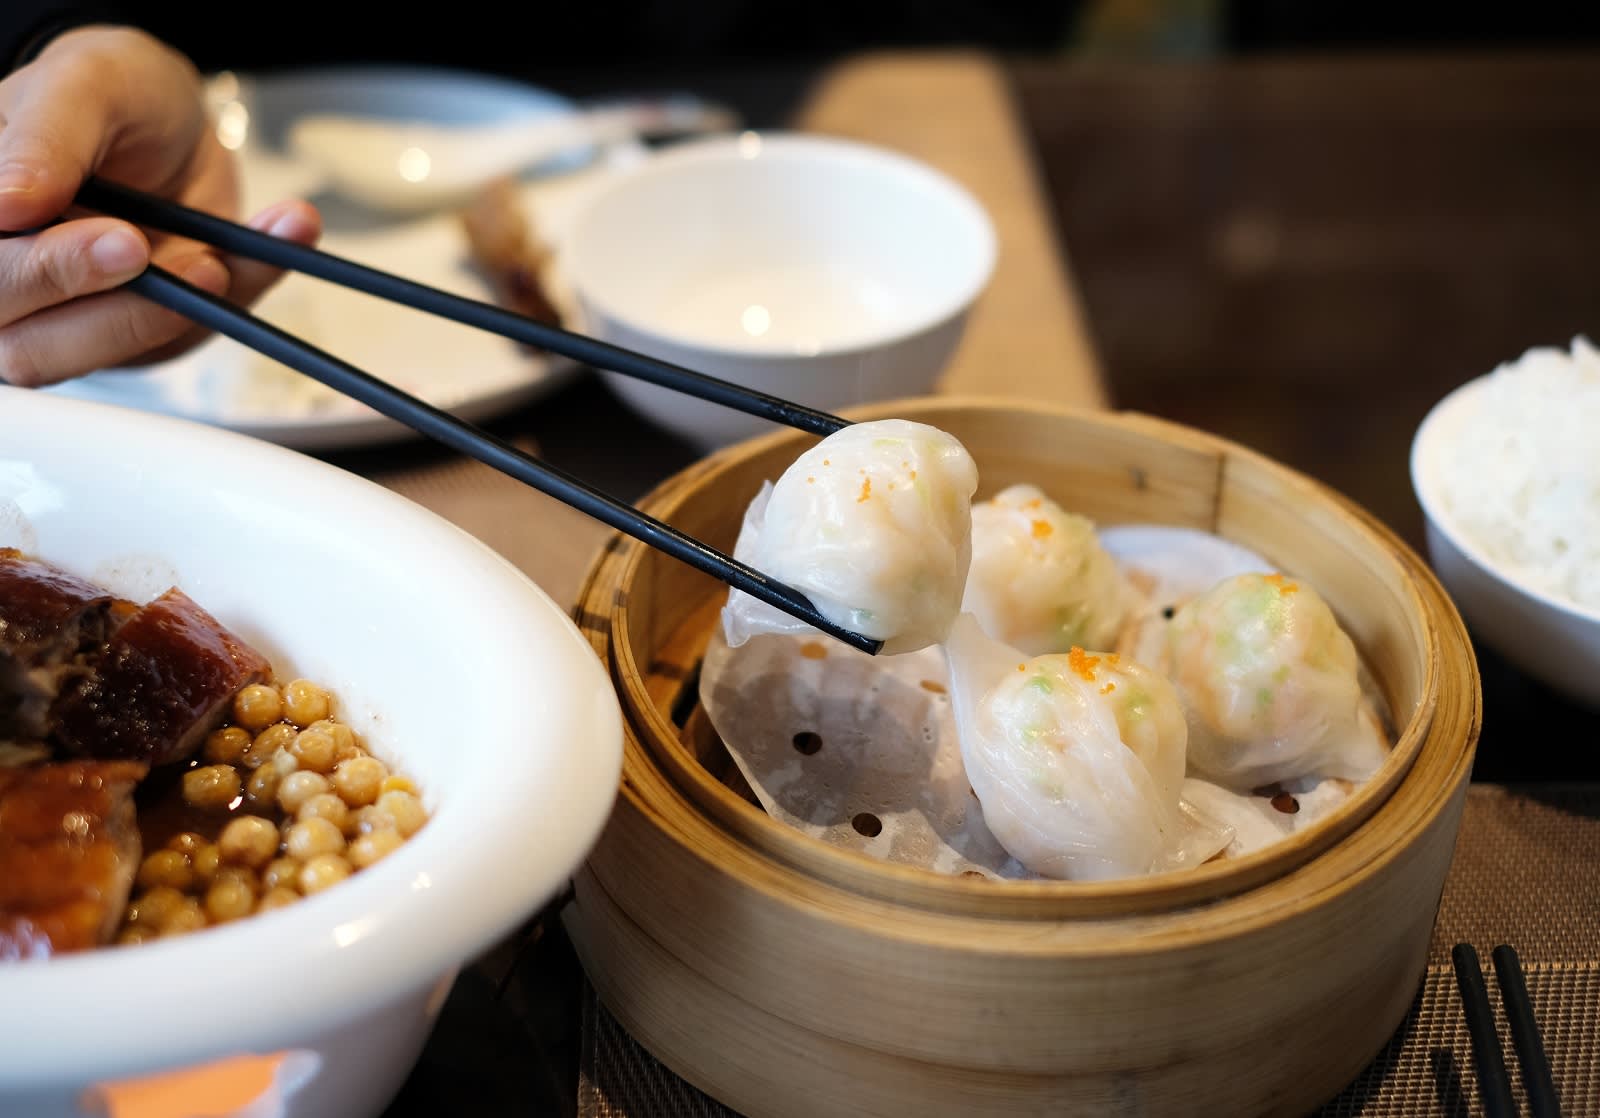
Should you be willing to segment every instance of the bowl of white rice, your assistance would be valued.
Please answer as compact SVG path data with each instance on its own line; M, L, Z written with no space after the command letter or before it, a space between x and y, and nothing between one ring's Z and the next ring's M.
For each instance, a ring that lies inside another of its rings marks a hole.
M1600 350L1580 337L1568 349L1536 348L1455 390L1433 408L1415 435L1411 456L1412 481L1426 521L1427 546L1436 571L1476 635L1533 676L1575 698L1600 707Z

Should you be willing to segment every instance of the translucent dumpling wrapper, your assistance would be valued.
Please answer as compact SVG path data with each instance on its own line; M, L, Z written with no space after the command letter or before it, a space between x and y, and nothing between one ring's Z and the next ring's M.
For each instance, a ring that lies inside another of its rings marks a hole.
M958 612L971 558L971 499L977 485L977 470L970 455L954 437L929 425L900 420L883 420L844 427L798 457L775 484L766 485L747 509L734 557L806 594L825 618L847 629L884 642L886 653L911 651L941 642ZM811 632L802 622L735 590L723 611L724 637L735 648L757 634Z
M1227 578L1178 609L1166 633L1166 668L1183 704L1189 726L1189 766L1198 775L1235 788L1250 788L1314 775L1356 781L1369 777L1385 760L1389 746L1377 713L1363 695L1358 654L1326 603L1312 587L1277 574L1246 573Z
M965 769L989 830L1018 861L1043 877L1099 881L1195 867L1229 845L1233 832L1185 809L1180 798L1185 769L1186 723L1175 692L1159 675L1129 660L1075 650L1030 659L984 634L973 616L962 614L946 642L954 713Z
M1100 540L1091 521L1065 510L1033 485L1014 485L972 508L972 558L961 610L972 613L988 635L1030 655L1067 651L1072 647L1111 648L1137 598Z
M716 632L702 664L699 691L705 712L758 802L774 819L822 842L861 854L944 874L1032 880L1040 877L1011 856L989 830L962 763L943 649L929 648L905 655L870 657L806 629L795 635L761 636L735 650ZM1163 653L1171 622L1165 615L1232 574L1272 569L1265 557L1209 533L1161 525L1120 525L1101 528L1100 539L1140 597L1119 651L1127 658L1152 666ZM1244 857L1317 823L1346 801L1355 787L1348 781L1308 776L1267 788L1236 791L1190 774L1181 787L1185 809L1235 831L1221 857ZM1373 690L1368 701L1382 705L1381 696Z

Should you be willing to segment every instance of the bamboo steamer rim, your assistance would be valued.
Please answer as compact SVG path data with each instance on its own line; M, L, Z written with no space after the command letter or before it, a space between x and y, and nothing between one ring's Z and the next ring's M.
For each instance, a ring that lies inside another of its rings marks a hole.
M686 805L703 814L741 848L755 846L801 872L844 884L862 895L941 912L1046 918L1066 916L1120 917L1168 911L1237 894L1294 873L1360 827L1369 825L1415 764L1438 712L1441 692L1442 629L1460 628L1460 618L1427 567L1392 531L1344 497L1282 465L1227 440L1146 415L1053 407L1027 409L1082 423L1119 428L1160 441L1199 445L1223 460L1236 457L1266 471L1313 503L1329 506L1352 522L1374 553L1393 563L1401 576L1401 596L1425 641L1419 699L1383 766L1324 820L1254 853L1188 870L1106 882L974 880L890 862L822 842L771 817L711 776L680 742L675 726L644 690L642 666L634 661L630 640L612 638L629 630L630 612L620 588L628 586L649 554L644 545L618 536L593 563L580 600L579 621L588 628L624 699L630 742ZM667 521L692 496L747 460L782 444L809 445L805 436L782 431L721 450L661 484L640 502L640 507ZM1021 412L1014 401L989 397L940 397L886 402L851 411L851 418L866 419L910 414L937 426L939 413L973 410ZM1478 694L1476 667L1463 633L1456 645L1468 693ZM1463 724L1463 762L1470 765L1476 715Z

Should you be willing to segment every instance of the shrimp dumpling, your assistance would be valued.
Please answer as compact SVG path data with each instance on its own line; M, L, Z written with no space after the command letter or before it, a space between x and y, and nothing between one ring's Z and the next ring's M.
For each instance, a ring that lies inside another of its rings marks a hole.
M1200 775L1240 790L1311 775L1361 781L1384 762L1388 748L1380 722L1361 692L1357 651L1322 597L1310 586L1273 574L1246 573L1225 579L1177 610L1166 635L1167 668L1183 704L1189 727L1189 765Z
M976 615L987 634L1030 655L1064 652L1074 646L1105 648L1113 646L1134 603L1134 594L1111 555L1101 546L1092 521L1067 511L1033 485L1014 485L972 508L972 561L961 609Z
M1187 727L1173 687L1151 670L1112 654L1089 654L1080 648L1030 659L984 635L972 614L960 616L946 645L956 721L965 770L989 829L1007 851L1030 870L1053 879L1100 880L1141 875L1197 865L1228 845L1233 833L1185 812L1179 797L1184 775Z
M968 451L952 436L929 425L901 420L883 420L846 426L798 457L775 484L763 489L747 511L735 557L805 593L823 616L850 630L885 642L884 652L907 652L941 642L958 612L971 558L971 499L977 485L977 469ZM735 590L723 612L724 632L731 647L761 632L800 632L805 625Z

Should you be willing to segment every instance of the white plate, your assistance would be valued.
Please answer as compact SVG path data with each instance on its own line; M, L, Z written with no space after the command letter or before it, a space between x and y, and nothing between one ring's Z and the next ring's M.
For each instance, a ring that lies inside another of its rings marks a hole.
M361 113L437 123L481 123L571 109L570 101L532 86L426 68L307 72L270 78L215 77L208 88L223 131L245 127L238 152L243 176L245 216L287 196L310 196L323 211L326 229L321 248L465 297L492 299L490 287L469 265L467 243L454 213L394 219L356 207L322 190L320 172L285 154L280 141L293 119L311 111ZM564 382L577 369L571 361L527 352L511 341L301 275L289 275L253 308L258 314L318 346L463 418L478 421L536 398ZM178 359L144 370L104 370L48 390L53 393L194 419L304 450L330 450L409 437L408 429L234 342L217 336ZM579 204L615 172L644 158L643 146L628 143L600 151L576 150L546 164L522 185L522 197L538 236L557 247ZM564 311L571 305L559 276L546 276L550 295Z

